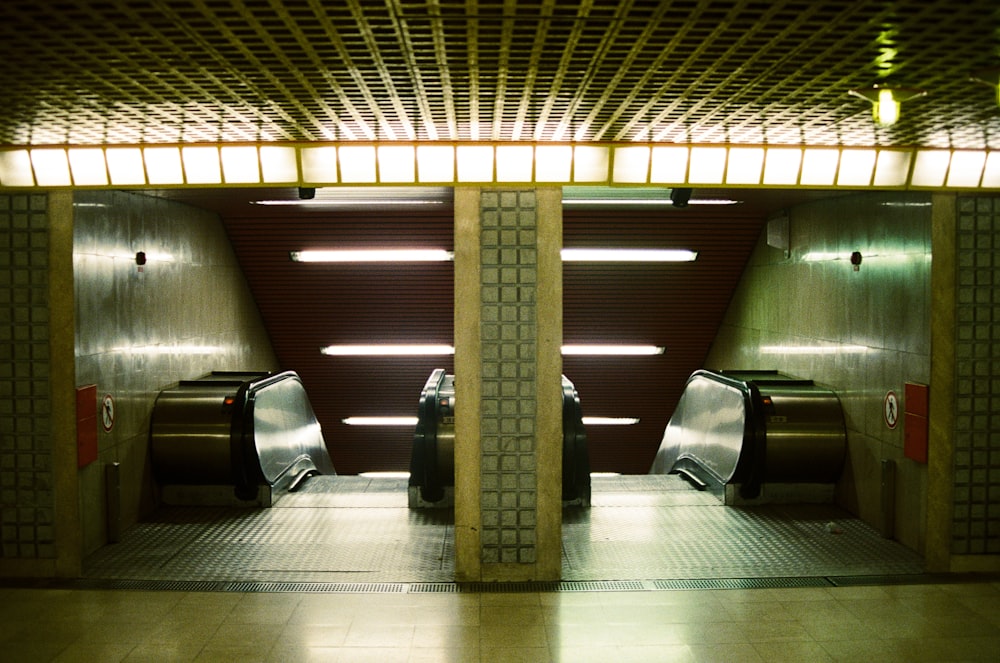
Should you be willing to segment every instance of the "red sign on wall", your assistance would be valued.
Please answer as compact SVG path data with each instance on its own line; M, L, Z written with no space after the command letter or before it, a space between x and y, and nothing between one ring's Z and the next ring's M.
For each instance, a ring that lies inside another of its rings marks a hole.
M97 460L98 454L97 401L97 385L87 385L76 388L76 421L78 456L78 467L82 468Z

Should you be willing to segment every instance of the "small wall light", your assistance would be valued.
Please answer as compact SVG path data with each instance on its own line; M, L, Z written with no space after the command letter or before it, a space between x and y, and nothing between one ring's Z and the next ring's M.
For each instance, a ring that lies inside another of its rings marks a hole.
M1000 106L1000 67L995 67L978 70L974 72L971 78L974 81L993 87L996 95L996 101Z
M688 206L692 193L692 189L688 188L676 188L671 190L670 199L674 207L683 208Z
M926 91L914 88L903 88L883 86L876 84L869 88L850 90L850 94L865 99L873 104L873 117L877 124L884 126L891 126L899 120L900 114L900 104L905 101L925 95Z
M851 253L850 260L854 271L859 271L862 263L863 257L861 252L856 251Z

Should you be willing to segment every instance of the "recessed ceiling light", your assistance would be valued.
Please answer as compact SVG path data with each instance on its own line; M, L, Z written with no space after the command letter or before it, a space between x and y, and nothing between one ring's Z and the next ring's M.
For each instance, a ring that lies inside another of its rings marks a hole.
M562 204L569 206L654 206L675 207L674 203L670 198L630 199L625 198L619 199L607 199L596 198L592 199L563 199ZM739 204L743 201L729 199L690 199L686 205L732 205Z
M418 421L418 417L404 416L357 416L355 417L348 417L342 420L342 424L354 426L415 426Z
M621 426L638 424L640 420L638 418L620 417L589 417L585 416L581 418L584 425L600 425Z
M374 345L331 345L321 349L322 354L333 356L430 356L453 355L455 351L454 346L444 345L416 344L376 344ZM627 356L648 356L664 354L665 350L663 346L643 345L594 344L590 345L564 345L561 349L562 355Z
M363 249L351 250L303 250L290 252L291 261L302 262L335 263L348 262L445 262L454 260L454 252L438 249L377 249L367 250Z
M441 205L447 202L442 200L377 198L365 199L283 199L251 201L252 205L267 206L299 206L342 207L349 206L353 207L370 205L375 206L406 206Z
M563 345L561 351L563 355L628 356L640 356L659 355L665 353L665 348L661 346L645 345Z
M561 250L562 260L568 262L686 262L696 260L698 254L694 251L678 249L636 249L614 248L570 248Z
M454 347L448 345L422 344L375 344L373 345L331 345L321 349L322 354L334 356L429 356L454 355Z

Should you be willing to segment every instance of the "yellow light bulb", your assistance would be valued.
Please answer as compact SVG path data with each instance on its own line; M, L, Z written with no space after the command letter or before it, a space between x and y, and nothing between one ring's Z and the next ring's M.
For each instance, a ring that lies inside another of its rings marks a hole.
M878 100L875 104L873 110L876 121L881 125L887 126L894 124L898 121L900 113L900 103L895 99L892 91L887 89L881 89L878 94Z

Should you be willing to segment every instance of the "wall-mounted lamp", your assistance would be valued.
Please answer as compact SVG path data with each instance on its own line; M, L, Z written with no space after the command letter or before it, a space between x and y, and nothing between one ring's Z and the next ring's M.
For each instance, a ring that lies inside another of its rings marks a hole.
M995 67L978 70L972 73L971 79L976 82L984 84L993 87L996 95L996 101L1000 106L1000 67Z
M858 251L853 251L850 257L850 261L854 271L856 272L860 270L863 258L862 253Z
M674 207L683 208L688 206L692 193L692 189L688 188L675 188L671 190L670 199Z
M850 94L865 99L873 104L873 117L877 124L884 126L894 125L899 119L901 102L926 95L926 91L914 88L904 88L881 86L876 84L869 88L850 90Z

